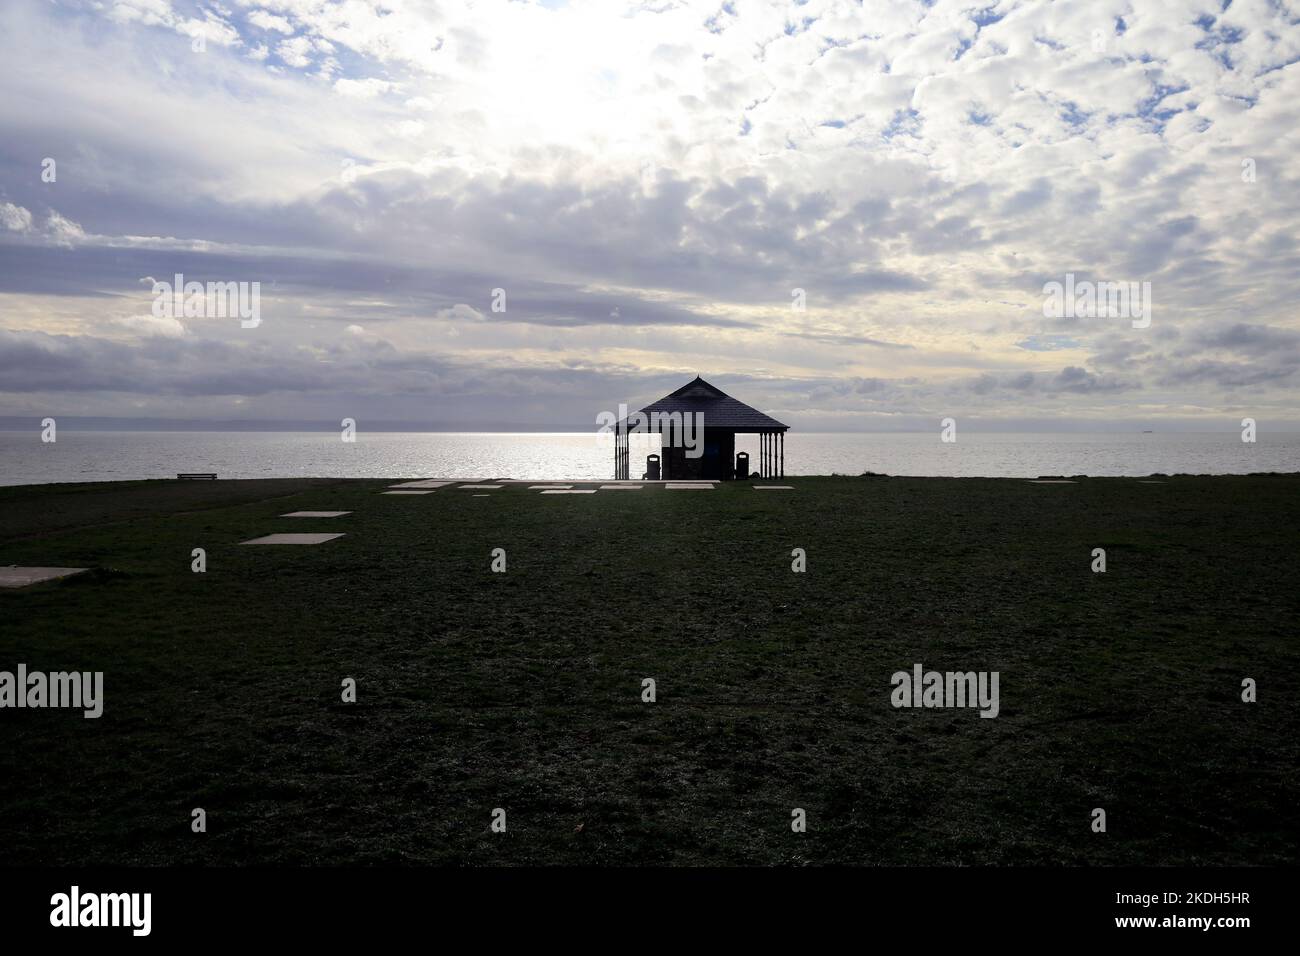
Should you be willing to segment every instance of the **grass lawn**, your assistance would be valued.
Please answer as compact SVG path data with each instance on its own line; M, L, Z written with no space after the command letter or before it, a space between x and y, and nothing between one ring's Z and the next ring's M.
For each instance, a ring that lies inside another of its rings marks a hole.
M514 486L479 497L447 487L425 496L379 495L390 482L314 480L151 482L0 488L0 564L93 567L93 573L0 594L0 669L104 671L104 716L92 721L71 710L0 710L0 864L245 864L1294 864L1300 825L1300 651L1300 476L1251 476L1039 485L1004 479L793 478L794 492L755 492L745 482L702 493L661 489L551 496ZM981 720L976 710L893 709L890 676L919 662L930 670L999 671L1001 715ZM265 533L347 532L318 547L239 547ZM294 510L353 511L333 520L277 518ZM208 833L190 832L192 808L207 810ZM207 549L207 573L191 573L191 549ZM1258 703L1241 702L1242 678L1258 681ZM1092 808L1107 810L1108 833L1090 831ZM359 702L341 703L343 678L356 678ZM491 549L506 549L508 572L491 573ZM494 807L507 809L507 832L489 831ZM791 832L793 807L807 810L808 832ZM807 573L790 571L794 547L807 549ZM1089 570L1095 547L1107 550L1107 573ZM657 702L641 702L644 677L656 679Z

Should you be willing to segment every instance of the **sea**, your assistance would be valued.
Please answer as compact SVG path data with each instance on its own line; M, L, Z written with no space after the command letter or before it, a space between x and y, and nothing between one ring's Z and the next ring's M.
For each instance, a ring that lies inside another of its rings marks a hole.
M169 478L181 472L216 472L221 478L328 477L578 480L613 478L613 450L608 437L587 433L358 432L352 442L342 440L340 432L181 431L56 431L56 441L43 443L40 428L0 432L0 485ZM926 433L787 433L784 470L787 476L876 473L900 476L1031 477L1059 475L1140 476L1155 474L1244 474L1256 472L1300 472L1300 433L1262 433L1254 443L1243 442L1240 432L1005 433L965 431L952 443L942 442L938 431ZM644 473L645 456L658 451L658 435L633 435L631 475ZM752 469L757 470L758 446L755 436L738 436L737 451L749 451Z

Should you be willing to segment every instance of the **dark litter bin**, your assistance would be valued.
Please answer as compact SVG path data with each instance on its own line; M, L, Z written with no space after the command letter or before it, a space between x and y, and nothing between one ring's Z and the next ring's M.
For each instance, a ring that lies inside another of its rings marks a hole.
M735 476L736 480L745 480L749 475L749 454L745 452L741 452L736 455Z
M647 465L646 467L648 480L660 480L661 469L660 466L660 455L651 454L647 456Z

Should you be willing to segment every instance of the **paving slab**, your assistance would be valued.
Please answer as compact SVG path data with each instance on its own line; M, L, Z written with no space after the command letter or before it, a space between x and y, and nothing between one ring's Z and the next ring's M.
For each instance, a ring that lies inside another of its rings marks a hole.
M412 490L389 490L380 493L386 495L401 495L405 496L416 495L416 496L432 494L434 490Z
M713 490L713 484L683 483L667 483L665 486L667 490Z
M275 533L241 543L247 545L317 545L343 536L343 533Z
M568 489L572 488L572 484L535 484L527 486L527 490L564 489Z
M429 479L412 481L396 484L388 487L395 489L435 489L454 484L454 481Z
M542 494L591 494L597 493L595 489L549 489L539 492Z
M752 487L756 490L793 490L794 486L786 485L756 485Z
M15 567L0 567L0 587L11 588L17 588L70 576L84 572L89 569L83 568L51 567Z
M334 518L343 516L353 513L350 511L298 511L279 515L285 518Z
M496 490L505 487L504 485L496 484L461 484L458 489L469 490Z

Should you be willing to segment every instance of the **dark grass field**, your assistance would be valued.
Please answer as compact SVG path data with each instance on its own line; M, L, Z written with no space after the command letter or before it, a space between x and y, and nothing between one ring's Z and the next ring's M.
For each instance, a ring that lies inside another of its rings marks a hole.
M546 497L515 486L483 498L448 488L426 496L380 496L387 481L150 482L0 489L0 564L92 566L92 575L0 594L0 669L105 671L105 716L86 721L79 711L0 710L0 863L28 864L1272 864L1295 863L1300 822L1300 651L1300 476L1258 476L1037 485L1015 480L796 478L794 492L754 492L746 482L710 492L634 491ZM1000 671L1001 716L987 720L971 710L894 710L889 676L920 661L927 669ZM239 547L237 542L269 532L344 530L348 536L314 548ZM354 510L333 521L277 518L297 509ZM807 809L808 833L790 832L791 808ZM507 549L508 573L490 573L490 551ZM343 678L357 679L359 703L340 702ZM1242 678L1258 681L1258 704L1240 701ZM791 573L792 548L807 549L808 573ZM208 811L208 833L191 833L192 808ZM194 547L207 549L208 573L190 572ZM1107 549L1108 573L1090 572L1094 547ZM507 832L489 831L492 808L507 809ZM1108 833L1090 831L1092 808L1107 810ZM657 680L658 702L641 703L642 678Z

